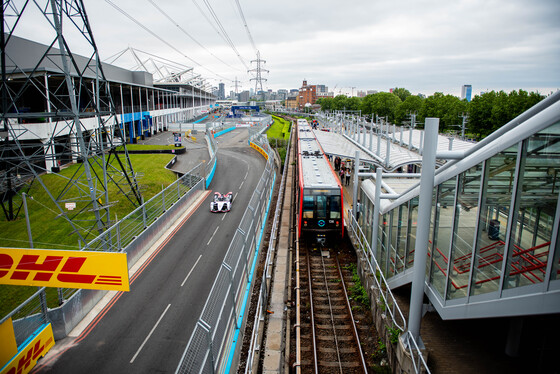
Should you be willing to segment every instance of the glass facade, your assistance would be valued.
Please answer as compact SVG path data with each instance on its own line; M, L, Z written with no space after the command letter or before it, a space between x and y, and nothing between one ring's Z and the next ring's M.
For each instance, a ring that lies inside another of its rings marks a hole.
M506 290L516 289L523 294L523 287L538 287L547 281L560 279L560 249L556 249L560 240L558 235L560 183L560 123L555 123L441 183L434 188L433 202L430 226L427 268L427 279L433 291L445 302L488 294L498 297ZM381 214L378 228L373 228L373 203L362 190L361 195L363 215L359 223L367 238L371 240L372 229L378 229L377 260L388 279L412 267L414 254L418 209L418 200L417 196L395 208ZM550 258L549 253L554 253L554 259Z

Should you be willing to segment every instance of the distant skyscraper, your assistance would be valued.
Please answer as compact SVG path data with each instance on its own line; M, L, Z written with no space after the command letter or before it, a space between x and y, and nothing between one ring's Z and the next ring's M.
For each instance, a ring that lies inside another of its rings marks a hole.
M244 91L239 94L239 101L242 102L248 102L250 98L250 91Z
M466 99L469 103L471 100L472 90L472 86L470 85L464 85L462 86L461 95L461 99Z
M225 99L225 84L223 83L219 83L218 93L217 97L221 100Z

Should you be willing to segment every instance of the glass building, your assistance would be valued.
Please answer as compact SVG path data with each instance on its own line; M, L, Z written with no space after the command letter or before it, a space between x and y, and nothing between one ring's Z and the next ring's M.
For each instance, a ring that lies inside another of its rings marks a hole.
M426 270L426 291L431 302L443 319L494 317L556 313L560 312L559 226L560 216L560 93L557 92L454 159L446 162L436 170L433 189ZM360 189L361 213L357 225L392 288L412 282L420 186L417 178L396 175L384 174L380 196L390 196L381 200L377 212L374 206L376 198L376 182L371 179L363 180ZM407 188L396 196L394 192L404 181L408 182ZM377 228L373 226L376 211L379 215Z

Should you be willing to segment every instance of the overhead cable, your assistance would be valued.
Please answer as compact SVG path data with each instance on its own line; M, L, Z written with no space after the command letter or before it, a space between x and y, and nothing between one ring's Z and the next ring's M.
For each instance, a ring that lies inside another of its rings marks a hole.
M240 0L235 0L239 13L245 28L250 41L255 52L257 52L257 49L252 36L249 29L245 18L240 4L239 1Z
M151 4L180 30L198 45L214 57L219 61L231 68L233 69L240 70L236 68L227 63L215 55L191 35L182 27L171 17L152 0L148 0Z
M125 11L109 0L105 0L108 4L112 6L118 11L125 16L135 23L140 27L169 47L186 58L192 62L196 65L206 70L212 74L217 76L225 80L231 81L231 80L218 74L207 68L202 65L193 59L182 52L177 48L168 42L148 28L141 23Z
M211 5L208 1L209 0L203 0L203 1L207 8L210 14L214 20L219 29L221 30L222 34L226 41L232 49L246 69L248 69L248 66L241 56L227 32L220 21ZM193 0L192 1L196 3L196 2L197 1Z

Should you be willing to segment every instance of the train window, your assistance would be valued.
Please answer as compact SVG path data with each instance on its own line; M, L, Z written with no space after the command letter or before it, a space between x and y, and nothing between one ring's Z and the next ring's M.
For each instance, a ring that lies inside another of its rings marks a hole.
M341 200L340 196L330 196L330 219L340 219L341 217L341 210L340 205Z
M310 195L304 195L303 202L303 208L302 217L305 218L310 219L314 218L314 197Z
M327 196L323 195L319 195L317 196L316 197L316 203L317 219L327 219Z

